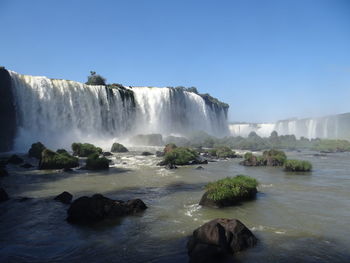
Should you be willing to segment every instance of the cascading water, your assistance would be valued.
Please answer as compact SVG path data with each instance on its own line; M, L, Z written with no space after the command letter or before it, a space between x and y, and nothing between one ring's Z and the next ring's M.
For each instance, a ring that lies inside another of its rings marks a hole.
M19 150L26 150L34 141L41 141L51 148L66 147L75 141L86 141L102 145L109 140L139 134L153 133L185 135L190 132L200 130L216 135L225 135L229 132L226 120L227 108L214 108L206 103L201 96L187 91L170 88L154 88L142 87L126 88L120 87L112 88L104 86L92 86L73 81L51 79L44 77L38 77L23 75L10 71L12 82L17 119L17 133L14 149Z
M341 114L318 118L302 119L292 119L279 121L275 123L263 124L230 124L229 127L232 135L246 137L253 131L262 137L269 137L272 131L276 131L280 135L295 135L297 138L304 137L311 139L316 138L345 139L350 139L350 113L344 113L346 114Z

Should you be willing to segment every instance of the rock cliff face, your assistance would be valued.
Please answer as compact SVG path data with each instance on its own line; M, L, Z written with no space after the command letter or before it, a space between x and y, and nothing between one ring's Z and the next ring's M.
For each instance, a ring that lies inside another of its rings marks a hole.
M14 99L12 87L11 82L11 77L8 71L4 68L0 66L0 122L1 126L0 133L0 152L4 152L12 149L14 140L16 133L16 112L14 104Z

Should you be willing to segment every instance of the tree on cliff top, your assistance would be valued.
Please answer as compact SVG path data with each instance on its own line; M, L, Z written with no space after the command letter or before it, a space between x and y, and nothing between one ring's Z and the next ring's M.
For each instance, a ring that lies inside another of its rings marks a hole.
M96 74L96 72L94 71L90 71L90 76L88 76L88 81L84 84L91 85L106 85L106 79L104 78L100 75Z

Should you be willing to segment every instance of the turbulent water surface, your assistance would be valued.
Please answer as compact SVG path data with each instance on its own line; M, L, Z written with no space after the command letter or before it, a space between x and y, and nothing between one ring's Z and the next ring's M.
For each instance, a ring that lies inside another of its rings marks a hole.
M238 159L207 164L204 170L196 170L192 167L182 167L172 172L154 165L160 160L153 156L141 156L134 152L114 156L116 166L107 171L98 173L82 171L69 173L27 170L13 166L9 168L10 176L1 179L3 187L8 190L12 200L0 204L0 262L187 262L186 245L187 238L195 228L212 219L219 217L237 218L249 227L259 239L258 247L236 254L236 262L350 262L350 227L348 223L350 218L350 153L339 153L322 156L313 156L312 152L288 153L288 157L305 159L312 162L315 170L310 174L293 174L284 172L281 168L256 168L239 166ZM76 197L101 193L111 198L120 199L142 198L149 207L142 215L129 217L91 227L70 225L65 221L67 206L51 199L63 191L69 191ZM207 182L228 176L242 173L254 177L261 182L257 199L238 206L222 209L205 208L198 205L199 199L204 192L203 187ZM22 202L15 199L23 196L33 198Z

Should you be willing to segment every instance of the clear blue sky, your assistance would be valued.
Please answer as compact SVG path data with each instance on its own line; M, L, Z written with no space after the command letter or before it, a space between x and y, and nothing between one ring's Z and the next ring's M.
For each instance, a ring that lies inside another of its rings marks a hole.
M0 64L19 73L85 81L91 69L107 78L108 83L114 82L126 85L165 86L196 86L200 92L208 93L230 104L230 120L259 122L270 121L292 117L316 116L350 111L350 0L297 0L287 1L241 0L184 1L148 0L99 1L85 0L38 0L32 1L0 0L1 37L0 42Z

